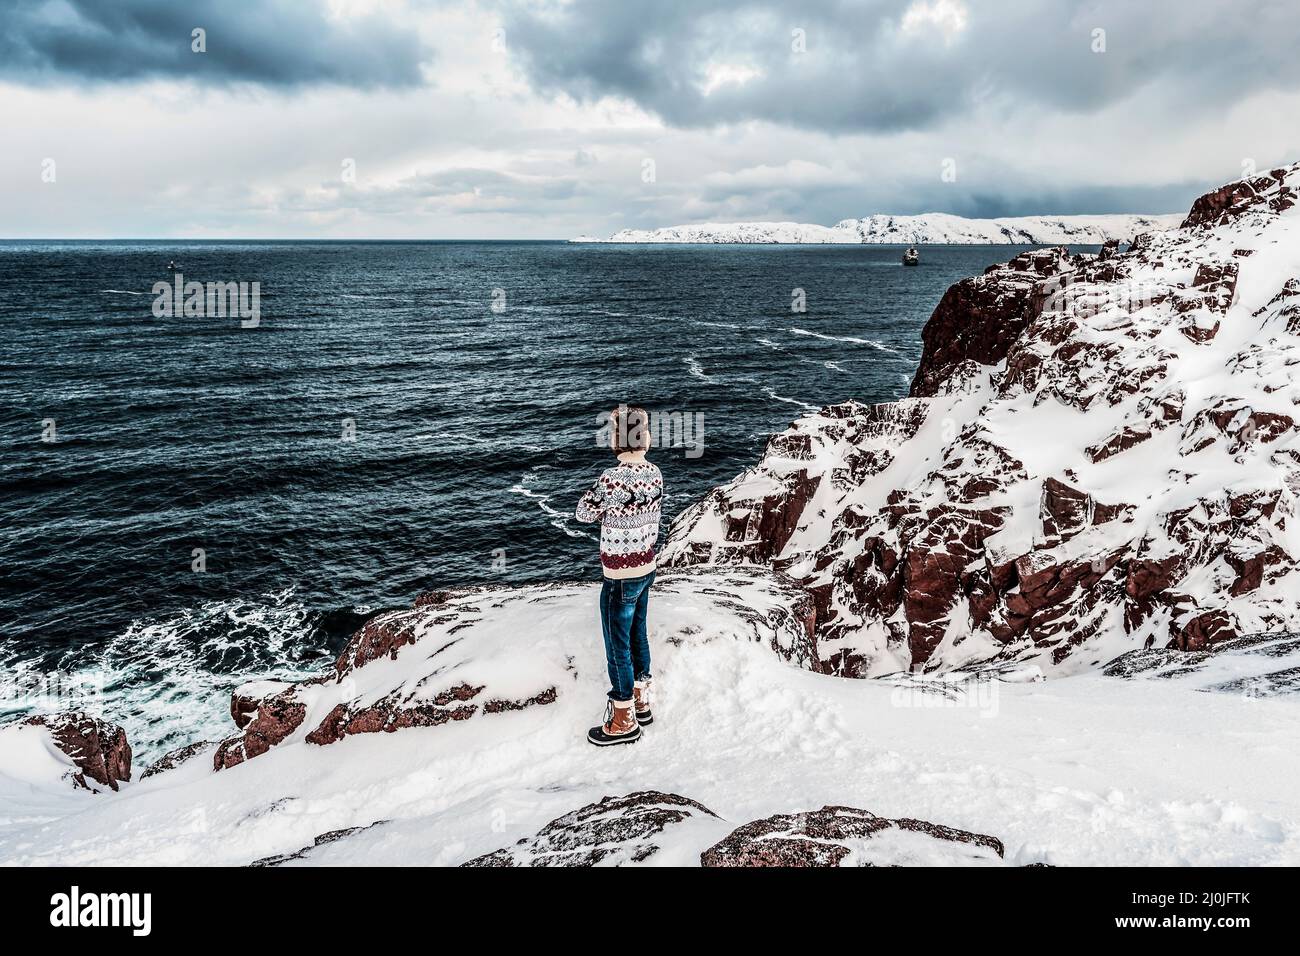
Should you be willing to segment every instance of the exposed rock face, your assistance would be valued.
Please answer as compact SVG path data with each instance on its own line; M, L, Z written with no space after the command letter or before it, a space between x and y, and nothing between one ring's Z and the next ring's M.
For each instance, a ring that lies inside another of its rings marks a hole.
M659 851L665 832L685 822L704 817L717 819L714 813L695 801L682 796L651 791L640 791L620 797L607 797L551 821L534 836L520 840L515 846L478 857L461 865L469 867L535 867L612 866L642 863Z
M1183 228L1222 225L1237 217L1258 209L1263 206L1274 212L1284 212L1296 203L1296 186L1292 178L1295 166L1276 169L1251 179L1228 184L1199 198L1193 205L1188 216L1182 223Z
M242 735L226 739L218 745L213 758L215 769L222 769L237 765L245 760L262 754L291 735L302 723L306 714L306 706L296 698L296 687L288 686L278 692L258 699L242 688L233 695L231 711L237 725L245 731Z
M1194 648L1187 650L1164 648L1147 648L1129 651L1106 664L1102 671L1107 677L1185 681L1204 691L1260 698L1300 694L1300 633L1281 633L1248 635L1218 642L1211 650Z
M969 361L982 366L993 366L1004 360L1012 346L1041 308L1041 298L1037 296L1043 279L1069 272L1075 267L1065 247L1025 252L1001 267L991 267L984 275L965 280L949 288L922 332L924 352L909 394L916 398L936 395L962 364Z
M828 806L814 812L778 815L746 824L700 855L703 867L812 867L934 865L1000 865L1003 855L1003 844L993 837L907 818L891 820L850 807Z
M407 727L436 726L451 721L467 720L479 711L479 705L468 703L480 695L484 688L461 684L439 693L427 703L413 703L400 694L390 695L374 704L359 709L343 704L337 705L317 728L307 735L307 742L322 745L332 743L348 735L360 733L390 732ZM553 703L556 699L556 688L550 687L525 700L517 701L495 698L482 702L483 713L494 713Z
M768 565L806 586L815 604L815 645L808 659L815 670L852 676L955 667L976 660L1031 658L1046 665L1090 666L1148 642L1194 653L1250 632L1300 626L1296 495L1300 490L1300 379L1300 211L1294 208L1300 168L1290 167L1202 196L1180 230L1139 235L1125 253L1111 243L1097 257L1054 247L1027 253L949 288L923 332L924 352L908 398L872 407L849 401L807 416L771 440L760 463L684 512L672 527L662 566Z
M325 746L352 735L444 726L552 704L574 684L577 655L569 645L576 640L594 659L601 644L593 584L557 584L522 588L484 587L430 593L419 598L412 609L384 614L370 620L351 638L328 673L294 684L263 680L239 687L232 696L231 715L240 732L218 743L212 757L215 770L230 768L289 741ZM789 576L770 568L703 569L689 575L665 573L656 580L656 595L685 597L684 606L704 610L732 638L761 639L787 661L818 670L815 636L816 608L813 597ZM655 617L668 642L703 641L713 636L698 623L665 628L663 613ZM579 620L569 618L580 607Z
M71 759L79 770L71 778L78 787L94 790L88 780L116 791L119 783L130 780L132 752L124 730L119 726L81 712L74 711L48 715L38 715L22 720L21 725L43 727L48 731L54 744Z
M149 766L141 775L141 780L175 769L192 760L205 755L214 749L216 744L210 741L200 741L170 751Z
M256 860L249 864L250 867L274 867L283 865L290 862L307 859L313 851L321 847L336 843L358 833L366 831L381 825L387 821L378 821L367 825L344 828L323 833L315 837L312 844L291 853L280 854Z

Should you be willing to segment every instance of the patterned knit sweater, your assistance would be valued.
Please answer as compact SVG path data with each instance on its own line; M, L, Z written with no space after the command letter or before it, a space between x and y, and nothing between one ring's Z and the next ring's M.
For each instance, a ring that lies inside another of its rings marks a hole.
M646 461L628 463L621 462L603 472L592 488L583 495L577 505L576 519L585 522L601 521L600 555L605 577L616 579L641 577L655 568L655 548L658 536L664 480L658 467Z

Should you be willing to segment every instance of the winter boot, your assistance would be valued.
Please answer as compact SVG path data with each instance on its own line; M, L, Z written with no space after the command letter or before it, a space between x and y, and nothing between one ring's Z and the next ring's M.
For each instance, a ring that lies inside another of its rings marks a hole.
M590 729L588 733L588 742L599 747L634 742L640 738L641 731L634 715L634 701L610 701L607 706L605 720L602 725Z
M634 698L636 722L643 727L653 722L653 718L651 706L650 678L639 680L634 683Z

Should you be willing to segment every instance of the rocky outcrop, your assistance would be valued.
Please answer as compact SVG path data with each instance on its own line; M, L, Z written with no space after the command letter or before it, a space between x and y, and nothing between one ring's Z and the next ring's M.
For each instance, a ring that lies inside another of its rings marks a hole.
M1101 669L1104 676L1131 680L1138 679L1185 682L1202 691L1249 697L1274 697L1300 694L1300 633L1284 632L1233 637L1185 649L1169 648L1145 648L1129 651L1110 661Z
M811 867L937 865L1000 865L1004 853L1002 842L993 837L908 818L886 819L860 809L829 805L813 812L777 815L746 824L701 854L700 861L704 867Z
M1182 228L1209 227L1224 225L1245 214L1264 208L1279 213L1291 208L1296 202L1296 188L1293 178L1295 166L1275 169L1266 174L1228 184L1197 199L1182 224Z
M1139 235L1125 252L1114 242L1094 256L1052 247L1027 253L949 288L922 333L924 349L908 398L880 405L845 402L804 418L770 441L760 463L679 515L660 560L673 569L758 564L781 570L807 589L815 606L814 670L851 676L958 667L973 660L1030 659L1050 666L1099 663L1148 642L1186 652L1212 648L1247 632L1300 626L1296 495L1300 493L1300 381L1292 374L1300 359L1300 220L1294 207L1300 168L1290 167L1215 191L1197 201L1181 229Z
M322 745L336 742L346 736L361 733L390 732L409 727L432 727L451 721L467 720L480 711L480 704L470 702L481 695L485 687L459 684L437 695L426 703L413 703L400 693L389 695L374 704L358 708L343 704L337 705L317 728L306 736L307 743ZM525 700L507 700L492 698L481 703L481 712L491 714L554 703L557 696L556 688L550 687Z
M717 819L716 814L697 802L683 796L652 791L640 791L620 797L607 797L551 821L536 834L520 840L513 846L472 859L462 865L468 867L541 867L614 866L642 863L659 852L666 836L682 824L702 818Z
M316 836L311 844L296 851L262 858L249 863L249 867L260 868L277 867L291 862L305 860L309 858L315 850L341 841L358 833L365 832L388 821L377 821L367 825L343 828L326 832Z
M40 727L45 729L54 745L71 760L77 769L71 778L77 787L92 790L97 789L92 783L117 791L119 783L130 780L132 752L124 730L119 726L84 713L75 711L46 715L36 715L20 722L20 726Z
M557 818L516 844L469 860L463 867L547 866L551 867L618 866L643 864L671 846L675 857L697 858L704 867L768 867L950 865L1002 865L1003 844L993 837L908 818L888 819L855 808L830 806L811 812L779 815L757 820L728 832L728 825L704 805L678 794L642 791L619 797L607 797Z
M302 723L306 714L306 705L297 699L297 688L287 685L276 685L277 690L258 696L250 685L240 688L232 697L231 713L236 725L244 731L241 735L223 740L217 747L213 757L214 769L225 769L262 754L294 733ZM272 682L258 682L258 687Z
M964 363L971 362L981 366L993 366L1004 360L1029 323L1041 311L1041 280L1072 271L1074 264L1064 247L1024 252L1003 266L990 267L984 275L959 282L947 290L922 332L923 354L909 394L914 397L934 396Z
M141 780L174 770L193 760L204 756L213 750L217 745L211 741L199 741L173 750L168 752L151 764L141 775Z
M214 769L228 769L286 743L326 746L353 735L449 726L552 705L574 685L579 656L596 658L600 643L592 584L556 584L517 588L485 587L433 592L419 597L411 609L386 613L367 621L351 638L327 673L296 683L260 681L239 687L232 696L230 714L239 732L218 743L212 755ZM781 657L803 667L817 670L815 598L791 577L771 568L706 569L689 575L664 573L656 580L656 594L676 601L686 617L703 615L702 620L670 626L671 612L656 617L665 639L676 644L710 639L719 634L764 642ZM558 622L541 627L548 615L558 616Z

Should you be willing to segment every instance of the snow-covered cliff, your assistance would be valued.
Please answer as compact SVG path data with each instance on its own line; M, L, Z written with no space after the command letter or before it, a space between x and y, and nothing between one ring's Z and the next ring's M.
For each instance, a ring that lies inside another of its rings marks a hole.
M1069 254L1063 247L1028 252L950 288L923 331L924 352L908 398L881 405L841 404L804 418L771 440L761 462L681 515L662 560L673 567L732 563L772 565L800 580L816 597L819 666L830 674L869 675L909 668L939 670L994 657L1083 670L1143 643L1197 651L1250 632L1300 628L1300 435L1296 423L1300 394L1300 210L1294 208L1300 169L1290 166L1199 199L1180 229L1141 235L1124 254L1112 243L1098 256Z
M1183 220L1181 215L1122 215L1039 216L993 219L970 219L938 212L912 216L875 215L862 219L846 219L833 226L784 222L715 223L666 227L649 230L625 229L604 240L583 236L572 242L649 243L836 244L952 244L1099 245L1111 239L1127 241L1137 234L1173 228Z

